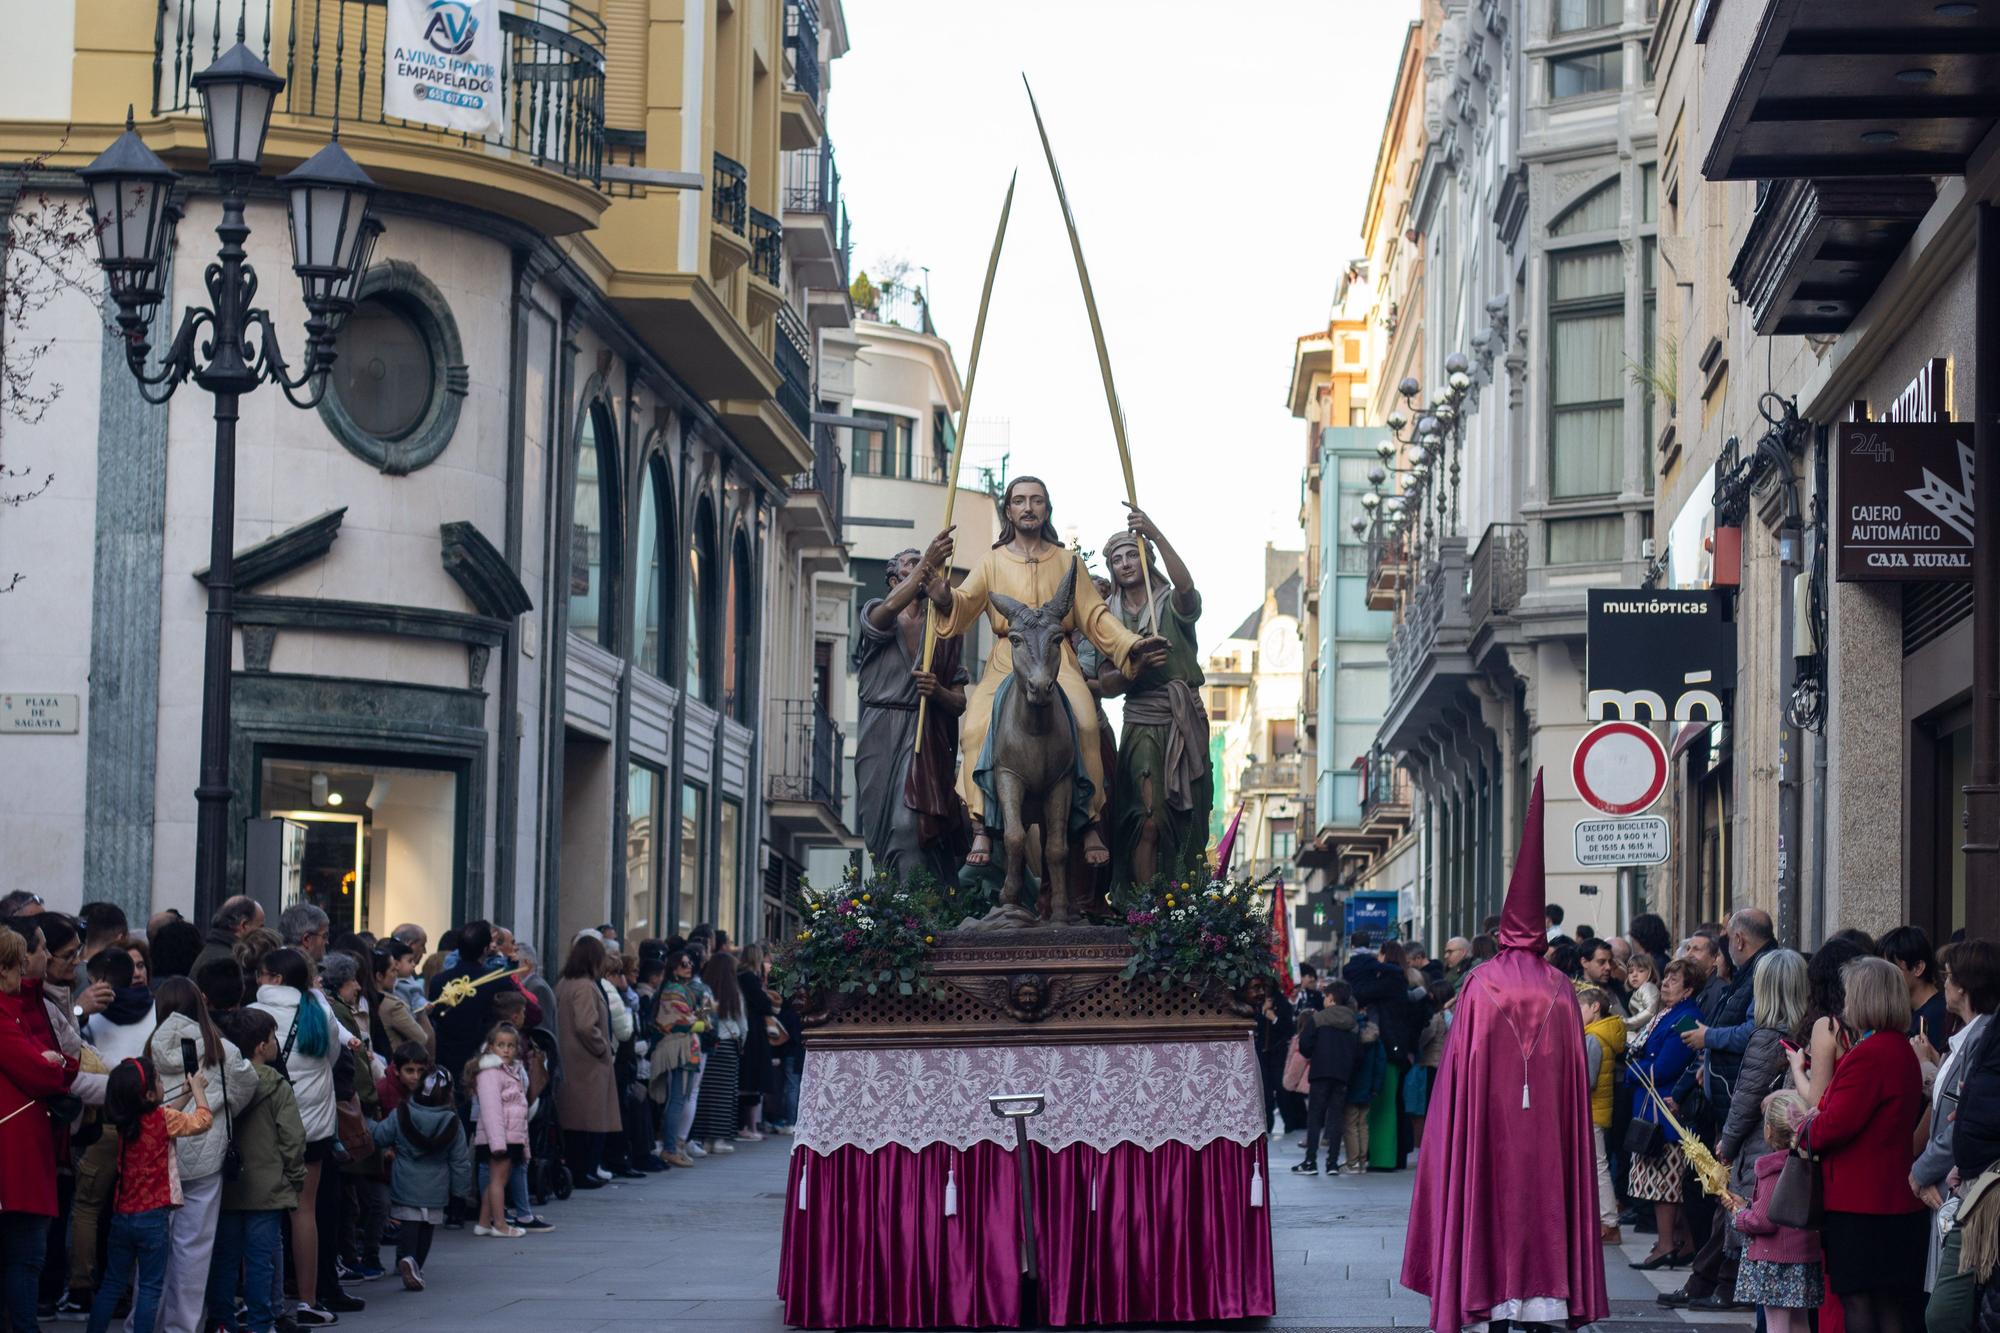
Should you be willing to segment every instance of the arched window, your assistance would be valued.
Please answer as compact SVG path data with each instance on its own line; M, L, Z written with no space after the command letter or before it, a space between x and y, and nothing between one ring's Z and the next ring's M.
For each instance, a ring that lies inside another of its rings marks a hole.
M655 454L642 471L638 510L634 520L637 527L633 656L635 667L664 678L668 659L676 566L670 554L673 550L671 506L666 502L669 490L664 460Z
M723 670L724 708L728 715L740 721L749 721L749 693L748 668L751 628L753 623L752 584L747 540L740 530L732 544L728 590L725 603L723 637L724 657Z
M713 638L715 630L713 606L715 600L713 560L716 536L714 515L709 502L705 499L698 504L692 540L689 545L689 564L686 598L684 689L688 696L706 702L713 702L715 695L711 674L715 665L705 652L705 644Z
M612 425L600 404L593 404L584 414L578 437L569 555L569 629L611 647L616 620L611 611L616 568L616 495L617 473Z

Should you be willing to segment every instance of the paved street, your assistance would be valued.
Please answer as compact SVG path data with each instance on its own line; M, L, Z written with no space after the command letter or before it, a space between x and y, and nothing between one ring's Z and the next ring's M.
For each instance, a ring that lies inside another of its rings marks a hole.
M366 1312L341 1319L354 1333L421 1328L427 1333L507 1333L511 1330L673 1329L677 1333L763 1333L784 1328L774 1294L786 1139L773 1139L665 1176L610 1187L546 1209L557 1231L516 1241L477 1239L468 1231L441 1232L428 1269L429 1291L408 1294L392 1277L353 1289L370 1303ZM1291 1149L1273 1147L1281 1168L1271 1192L1279 1315L1263 1327L1290 1332L1324 1328L1422 1328L1425 1303L1396 1286L1411 1177L1408 1173L1336 1179L1293 1177L1282 1169L1296 1159ZM1653 1304L1654 1291L1679 1282L1680 1274L1663 1275L1656 1285L1606 1254L1616 1333L1678 1333L1689 1325ZM1628 1258L1644 1253L1644 1238L1632 1238ZM1714 1324L1753 1322L1746 1315Z

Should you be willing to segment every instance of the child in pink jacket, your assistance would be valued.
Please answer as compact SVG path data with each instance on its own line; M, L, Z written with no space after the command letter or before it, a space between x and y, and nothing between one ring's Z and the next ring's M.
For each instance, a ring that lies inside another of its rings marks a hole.
M1818 1232L1775 1224L1767 1215L1770 1199L1807 1109L1797 1093L1782 1089L1764 1100L1764 1135L1773 1150L1756 1160L1754 1200L1734 1213L1733 1226L1748 1239L1734 1288L1738 1299L1763 1306L1768 1333L1807 1333L1810 1311L1821 1305L1823 1296L1822 1256Z
M476 1100L475 1161L487 1167L488 1176L482 1195L475 1236L521 1237L527 1233L509 1223L506 1216L507 1183L514 1168L524 1168L528 1157L529 1122L528 1074L520 1060L521 1038L517 1028L503 1022L491 1027L469 1073Z

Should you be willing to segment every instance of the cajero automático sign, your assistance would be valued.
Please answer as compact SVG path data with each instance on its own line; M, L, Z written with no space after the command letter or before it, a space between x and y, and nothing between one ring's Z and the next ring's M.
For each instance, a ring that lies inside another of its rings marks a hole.
M1837 499L1833 529L1838 581L1968 581L1972 575L1974 485L1972 423L1943 421L1913 423L1843 422L1836 433Z

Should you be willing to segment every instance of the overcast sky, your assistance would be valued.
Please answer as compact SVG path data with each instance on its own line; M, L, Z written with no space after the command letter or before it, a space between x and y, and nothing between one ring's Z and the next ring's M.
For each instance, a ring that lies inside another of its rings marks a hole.
M1008 422L1012 469L1048 479L1059 525L1094 550L1123 522L1123 482L1079 286L1020 76L1033 80L1084 244L1129 428L1139 500L1186 556L1209 607L1203 642L1227 632L1261 600L1263 543L1297 546L1304 438L1285 401L1295 337L1324 327L1337 274L1359 250L1358 229L1404 31L1417 0L1265 0L1239 5L1128 0L844 0L852 50L832 67L828 121L854 229L856 266L879 274L886 259L927 267L933 315L966 372L984 267L1011 169L1021 174L985 337L971 415Z

